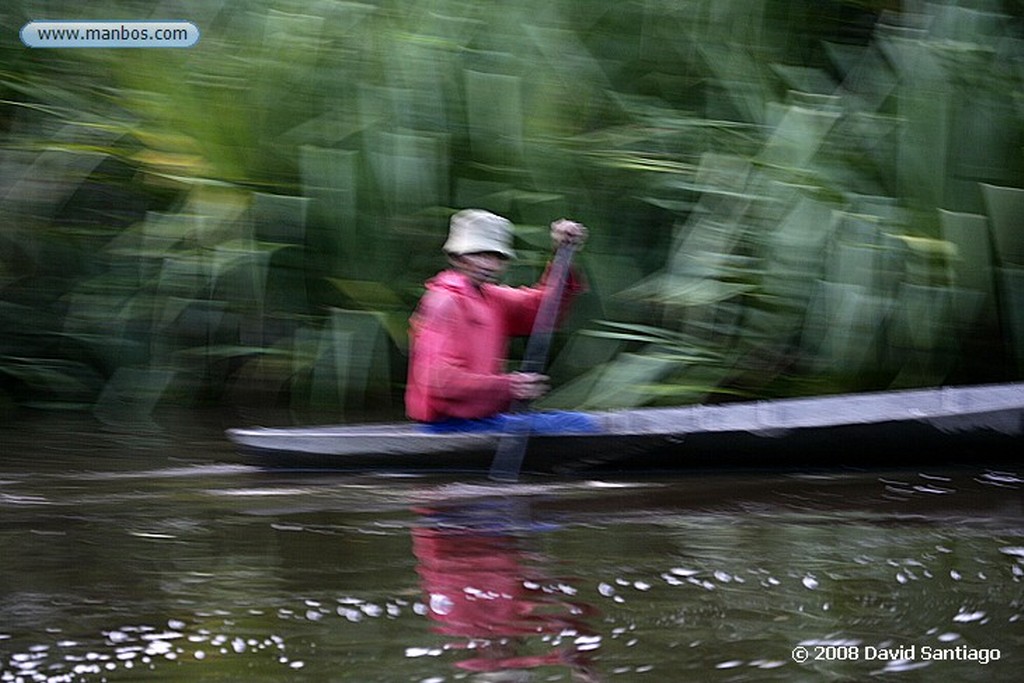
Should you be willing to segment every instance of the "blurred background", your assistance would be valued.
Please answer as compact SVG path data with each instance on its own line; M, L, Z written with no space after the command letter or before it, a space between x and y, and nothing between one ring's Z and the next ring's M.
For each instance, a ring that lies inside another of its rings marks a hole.
M550 253L547 223L565 215L591 226L591 239L578 261L592 285L554 346L551 371L557 387L544 406L599 409L1009 380L1024 377L1024 4L1018 0L526 0L499 4L458 0L257 0L44 2L7 0L0 13L0 414L9 420L22 408L86 410L110 424L144 424L162 406L282 410L297 420L320 414L338 420L401 416L409 319L426 279L445 266L441 248L451 213L465 207L487 208L516 222L520 260L510 274L511 283L533 282ZM18 40L20 26L39 19L184 19L199 26L201 39L193 49L28 49Z

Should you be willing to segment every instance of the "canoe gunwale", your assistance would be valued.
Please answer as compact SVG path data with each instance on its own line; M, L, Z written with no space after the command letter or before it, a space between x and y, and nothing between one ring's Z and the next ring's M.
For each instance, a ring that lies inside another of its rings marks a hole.
M973 438L1001 447L1004 442L1019 444L1024 434L1024 382L970 387L949 387L664 408L650 408L592 413L602 429L598 434L545 434L532 437L527 463L539 472L613 465L656 452L679 451L678 464L685 467L686 453L694 444L727 455L729 450L785 450L786 443L828 443L830 439L861 439L878 447L881 437L900 439L901 433L939 444ZM268 467L312 466L330 469L396 470L485 469L502 435L498 432L468 433L433 433L412 422L299 427L230 429L227 433L246 463Z

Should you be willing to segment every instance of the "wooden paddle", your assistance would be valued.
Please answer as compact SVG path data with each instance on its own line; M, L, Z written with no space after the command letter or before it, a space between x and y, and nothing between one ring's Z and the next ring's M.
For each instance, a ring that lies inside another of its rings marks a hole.
M569 243L560 246L557 251L548 278L547 287L532 328L520 369L524 373L540 373L545 367L569 269L577 245ZM491 480L503 482L517 482L530 434L529 425L524 422L521 426L513 421L513 427L501 436L489 474ZM516 413L528 412L529 400L517 400L509 412Z

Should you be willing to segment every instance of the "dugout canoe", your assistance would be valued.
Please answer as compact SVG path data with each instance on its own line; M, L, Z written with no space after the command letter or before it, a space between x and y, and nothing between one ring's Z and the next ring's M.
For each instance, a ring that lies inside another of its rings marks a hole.
M861 468L924 465L972 465L1018 463L1024 442L1024 383L892 391L666 408L649 408L591 413L601 427L599 433L532 435L521 471L529 473L558 474L736 468ZM501 432L431 434L415 423L382 423L334 426L236 428L227 431L244 463L265 468L405 473L488 473Z

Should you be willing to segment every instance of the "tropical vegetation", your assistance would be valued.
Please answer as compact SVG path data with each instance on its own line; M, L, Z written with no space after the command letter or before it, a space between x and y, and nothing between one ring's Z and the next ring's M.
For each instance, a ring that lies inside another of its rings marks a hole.
M1024 373L1024 114L1022 8L1010 0L762 0L525 0L507 4L458 0L222 0L188 5L114 0L75 4L11 0L0 13L0 400L7 406L89 409L104 420L145 419L158 405L269 405L355 417L400 412L409 320L425 279L444 265L440 251L450 213L472 205L505 214L518 225L514 284L535 279L549 254L546 223L565 215L589 224L593 236L578 260L591 285L554 349L550 406L601 408L1005 380ZM170 12L199 26L201 39L193 49L28 49L16 35L32 19L163 18Z

